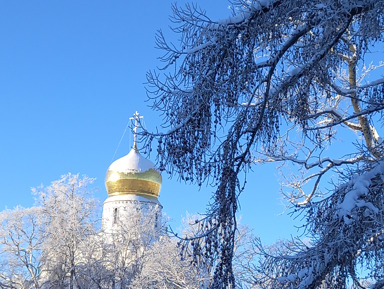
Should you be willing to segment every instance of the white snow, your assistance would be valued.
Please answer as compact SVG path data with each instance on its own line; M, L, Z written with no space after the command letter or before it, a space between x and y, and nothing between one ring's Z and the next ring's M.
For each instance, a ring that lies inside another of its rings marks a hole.
M361 198L369 193L369 186L373 178L378 174L383 175L384 169L384 162L380 162L378 165L371 170L363 174L358 176L352 180L350 184L352 188L345 196L343 202L339 203L339 208L338 217L343 218L346 224L350 224L354 221L351 212L356 207L365 207L374 213L378 213L378 209L371 203L365 201Z
M309 270L307 269L309 268L303 268L305 269L301 269L297 274L297 276L301 279L305 277L306 276L307 276Z
M378 79L374 81L370 82L365 85L360 86L360 88L367 88L372 86L376 86L380 84L384 83L384 78L379 78L381 79Z
M142 156L141 155L137 150L133 149L131 149L131 151L125 156L117 160L111 164L108 170L110 170L125 173L138 173L147 171L151 169L156 169L154 163L147 159Z
M260 11L265 8L271 6L272 4L271 0L260 0L250 4L252 3L246 3L249 4L249 9L245 9L240 11L235 15L218 21L210 25L209 27L213 29L217 29L221 26L237 24L242 22L249 18L252 14L252 13L256 11Z
M183 53L188 54L192 54L202 50L209 46L212 46L216 45L216 39L214 36L214 38L207 42L192 48L187 50L183 51Z
M246 19L251 15L250 11L241 11L243 12L236 15L225 19L219 20L217 22L218 25L224 25L237 24L242 22Z
M316 4L315 7L319 9L324 9L328 7L324 4Z

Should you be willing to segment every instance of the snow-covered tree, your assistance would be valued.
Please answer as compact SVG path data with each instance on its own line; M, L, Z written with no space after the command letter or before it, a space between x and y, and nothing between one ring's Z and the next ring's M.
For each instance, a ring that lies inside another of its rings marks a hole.
M0 213L0 288L13 288L17 289L26 288L31 288L38 289L42 285L41 278L42 269L41 252L45 236L44 231L44 224L41 212L41 208L35 207L25 209L17 206L14 210L6 210Z
M208 288L213 281L214 275L213 267L211 261L202 255L197 256L193 254L193 250L198 250L199 243L195 243L195 235L200 225L194 221L200 216L188 214L182 221L183 228L180 237L174 238L175 232L169 234L173 237L164 234L160 236L159 240L154 243L147 250L143 251L143 255L141 271L136 277L132 285L135 288L189 288L197 289ZM255 283L254 278L250 276L249 267L256 262L257 251L253 245L256 239L249 228L245 226L240 226L236 234L234 260L234 270L235 274L238 278L236 280L239 288L249 288ZM188 240L188 242L179 242L183 239ZM185 250L181 250L182 246L186 246Z
M201 219L198 234L203 249L194 253L210 256L216 268L212 288L226 288L234 285L233 261L238 196L244 189L245 177L252 166L268 161L286 162L295 173L292 178L287 177L284 192L290 202L300 210L307 210L310 244L292 248L289 258L266 259L265 276L283 288L315 288L326 282L332 282L341 288L350 280L355 285L359 283L356 272L362 260L374 281L382 282L380 259L383 247L380 240L382 232L381 165L383 146L378 130L382 124L384 78L376 74L374 68L381 65L369 63L382 57L384 23L384 2L373 0L262 0L237 0L232 3L233 16L216 22L194 5L173 8L174 32L178 34L179 44L169 43L160 31L157 40L158 47L164 51L164 68L148 73L149 93L154 108L163 114L165 131L143 132L148 148L157 139L160 168L189 182L213 184L217 188L205 218ZM342 150L334 149L344 137L355 138L355 146L344 146ZM330 180L331 171L336 172L335 188L326 190L321 181ZM361 180L355 177L363 172L368 172ZM301 277L290 278L293 271ZM311 262L318 264L316 268L306 264Z
M126 216L130 219L118 219L116 225L116 229L111 233L102 232L100 236L103 236L104 257L105 263L112 276L115 288L130 288L132 282L141 271L145 260L143 259L146 253L153 244L156 243L160 236L164 234L165 230L159 206L149 206L143 213L141 205L137 204L135 210L130 210L130 214Z
M88 236L85 241L80 244L78 257L75 261L76 265L76 284L78 288L85 289L91 289L96 288L100 289L109 288L113 288L114 280L114 272L110 269L113 263L113 261L108 254L108 250L109 248L106 243L103 235L97 233L94 235Z
M213 267L211 261L203 256L196 256L191 253L198 248L199 243L194 244L195 234L201 227L195 222L196 216L188 216L184 221L183 237L191 239L189 244L179 244L172 234L167 234L165 217L161 215L160 207L156 205L145 207L133 204L129 214L117 220L114 230L102 231L95 230L95 213L95 200L89 195L88 186L93 180L86 177L81 178L77 175L67 174L47 187L43 187L33 190L37 196L38 206L26 209L18 207L0 212L0 288L27 289L68 288L97 289L150 288L207 288L213 281ZM236 234L234 263L236 276L241 276L237 279L240 288L252 288L246 285L254 284L254 278L249 276L249 268L255 261L255 252L250 245L254 239L249 230L240 227ZM181 245L187 245L188 249L181 252Z
M260 243L258 247L263 255L260 270L262 274L259 279L262 288L315 288L346 288L347 283L356 288L365 288L362 284L367 281L372 282L372 288L384 288L384 238L383 234L384 208L383 182L384 178L384 165L382 161L372 167L360 171L354 178L337 188L332 195L305 208L305 212L307 219L306 231L310 241L306 243L299 240L292 240L284 253L270 254L264 251ZM272 280L271 276L276 276ZM265 286L266 282L270 286Z
M208 281L208 277L202 269L194 265L192 258L183 258L180 254L180 249L177 245L177 241L164 234L161 238L145 251L143 255L142 266L139 274L135 278L132 284L133 288L143 289L160 288L179 289L177 288L194 289L207 288Z
M81 250L91 237L95 235L96 215L96 204L95 199L89 197L89 191L87 187L93 180L85 176L82 178L78 175L66 174L46 188L41 188L35 191L39 198L39 202L45 221L45 232L46 236L42 248L42 259L44 263L45 277L50 288L75 288L76 281L77 267L83 255Z
M206 246L210 247L214 246L211 239L206 240L211 243L206 244L199 240L199 234L201 227L199 220L204 216L200 215L188 215L182 221L183 228L181 235L178 237L179 241L178 243L183 259L187 260L191 263L192 267L198 274L200 281L199 283L202 288L208 288L214 283L215 273L215 265L217 264L217 260L212 260L204 249ZM252 271L258 259L259 251L258 247L254 245L258 239L253 235L253 231L245 225L239 224L235 233L233 263L233 268L237 288L251 289L254 284L256 284L255 277ZM171 232L172 234L177 236L176 232Z

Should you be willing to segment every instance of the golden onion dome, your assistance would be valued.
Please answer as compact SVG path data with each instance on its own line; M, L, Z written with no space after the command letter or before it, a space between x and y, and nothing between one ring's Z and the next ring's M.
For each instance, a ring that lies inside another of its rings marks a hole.
M151 161L141 156L135 145L128 154L112 163L107 171L105 182L108 195L112 196L132 194L152 198L157 198L159 195L162 179L160 172L155 167Z

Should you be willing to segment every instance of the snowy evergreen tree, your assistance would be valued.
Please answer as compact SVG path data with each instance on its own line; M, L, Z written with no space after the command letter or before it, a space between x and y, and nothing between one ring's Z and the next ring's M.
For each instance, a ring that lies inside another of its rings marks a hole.
M384 2L373 0L304 0L263 0L245 1L239 0L232 3L233 16L216 22L194 5L173 8L174 31L180 40L178 44L168 43L161 31L157 36L157 46L164 51L164 67L148 73L148 95L153 103L153 108L163 113L165 131L143 132L149 150L152 143L157 139L160 168L185 180L199 184L207 183L217 186L206 216L201 220L195 244L195 255L209 256L215 267L213 288L234 288L233 260L238 196L244 189L245 177L252 166L268 161L289 163L288 167L297 172L285 185L284 193L292 205L306 213L309 244L297 243L291 244L287 253L275 257L266 253L261 268L265 277L258 280L262 288L319 288L325 284L334 288L345 288L348 282L359 286L360 279L356 270L364 265L366 275L376 287L383 283L382 260L383 244L381 240L383 223L382 170L383 144L377 131L382 125L384 79L373 72L382 64L371 65L369 60L383 56L379 52L383 46L384 18ZM339 156L334 148L345 134L356 139L356 145L349 152L346 146ZM321 181L331 179L330 172L336 172L335 188L326 190Z

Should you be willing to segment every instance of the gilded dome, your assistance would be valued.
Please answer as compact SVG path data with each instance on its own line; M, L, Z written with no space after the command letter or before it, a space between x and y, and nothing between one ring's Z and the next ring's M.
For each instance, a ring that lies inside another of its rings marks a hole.
M157 198L159 195L162 179L160 172L155 167L151 161L141 156L135 145L128 154L112 163L108 169L105 181L106 188L109 196L125 195L129 194L142 196L152 198Z

